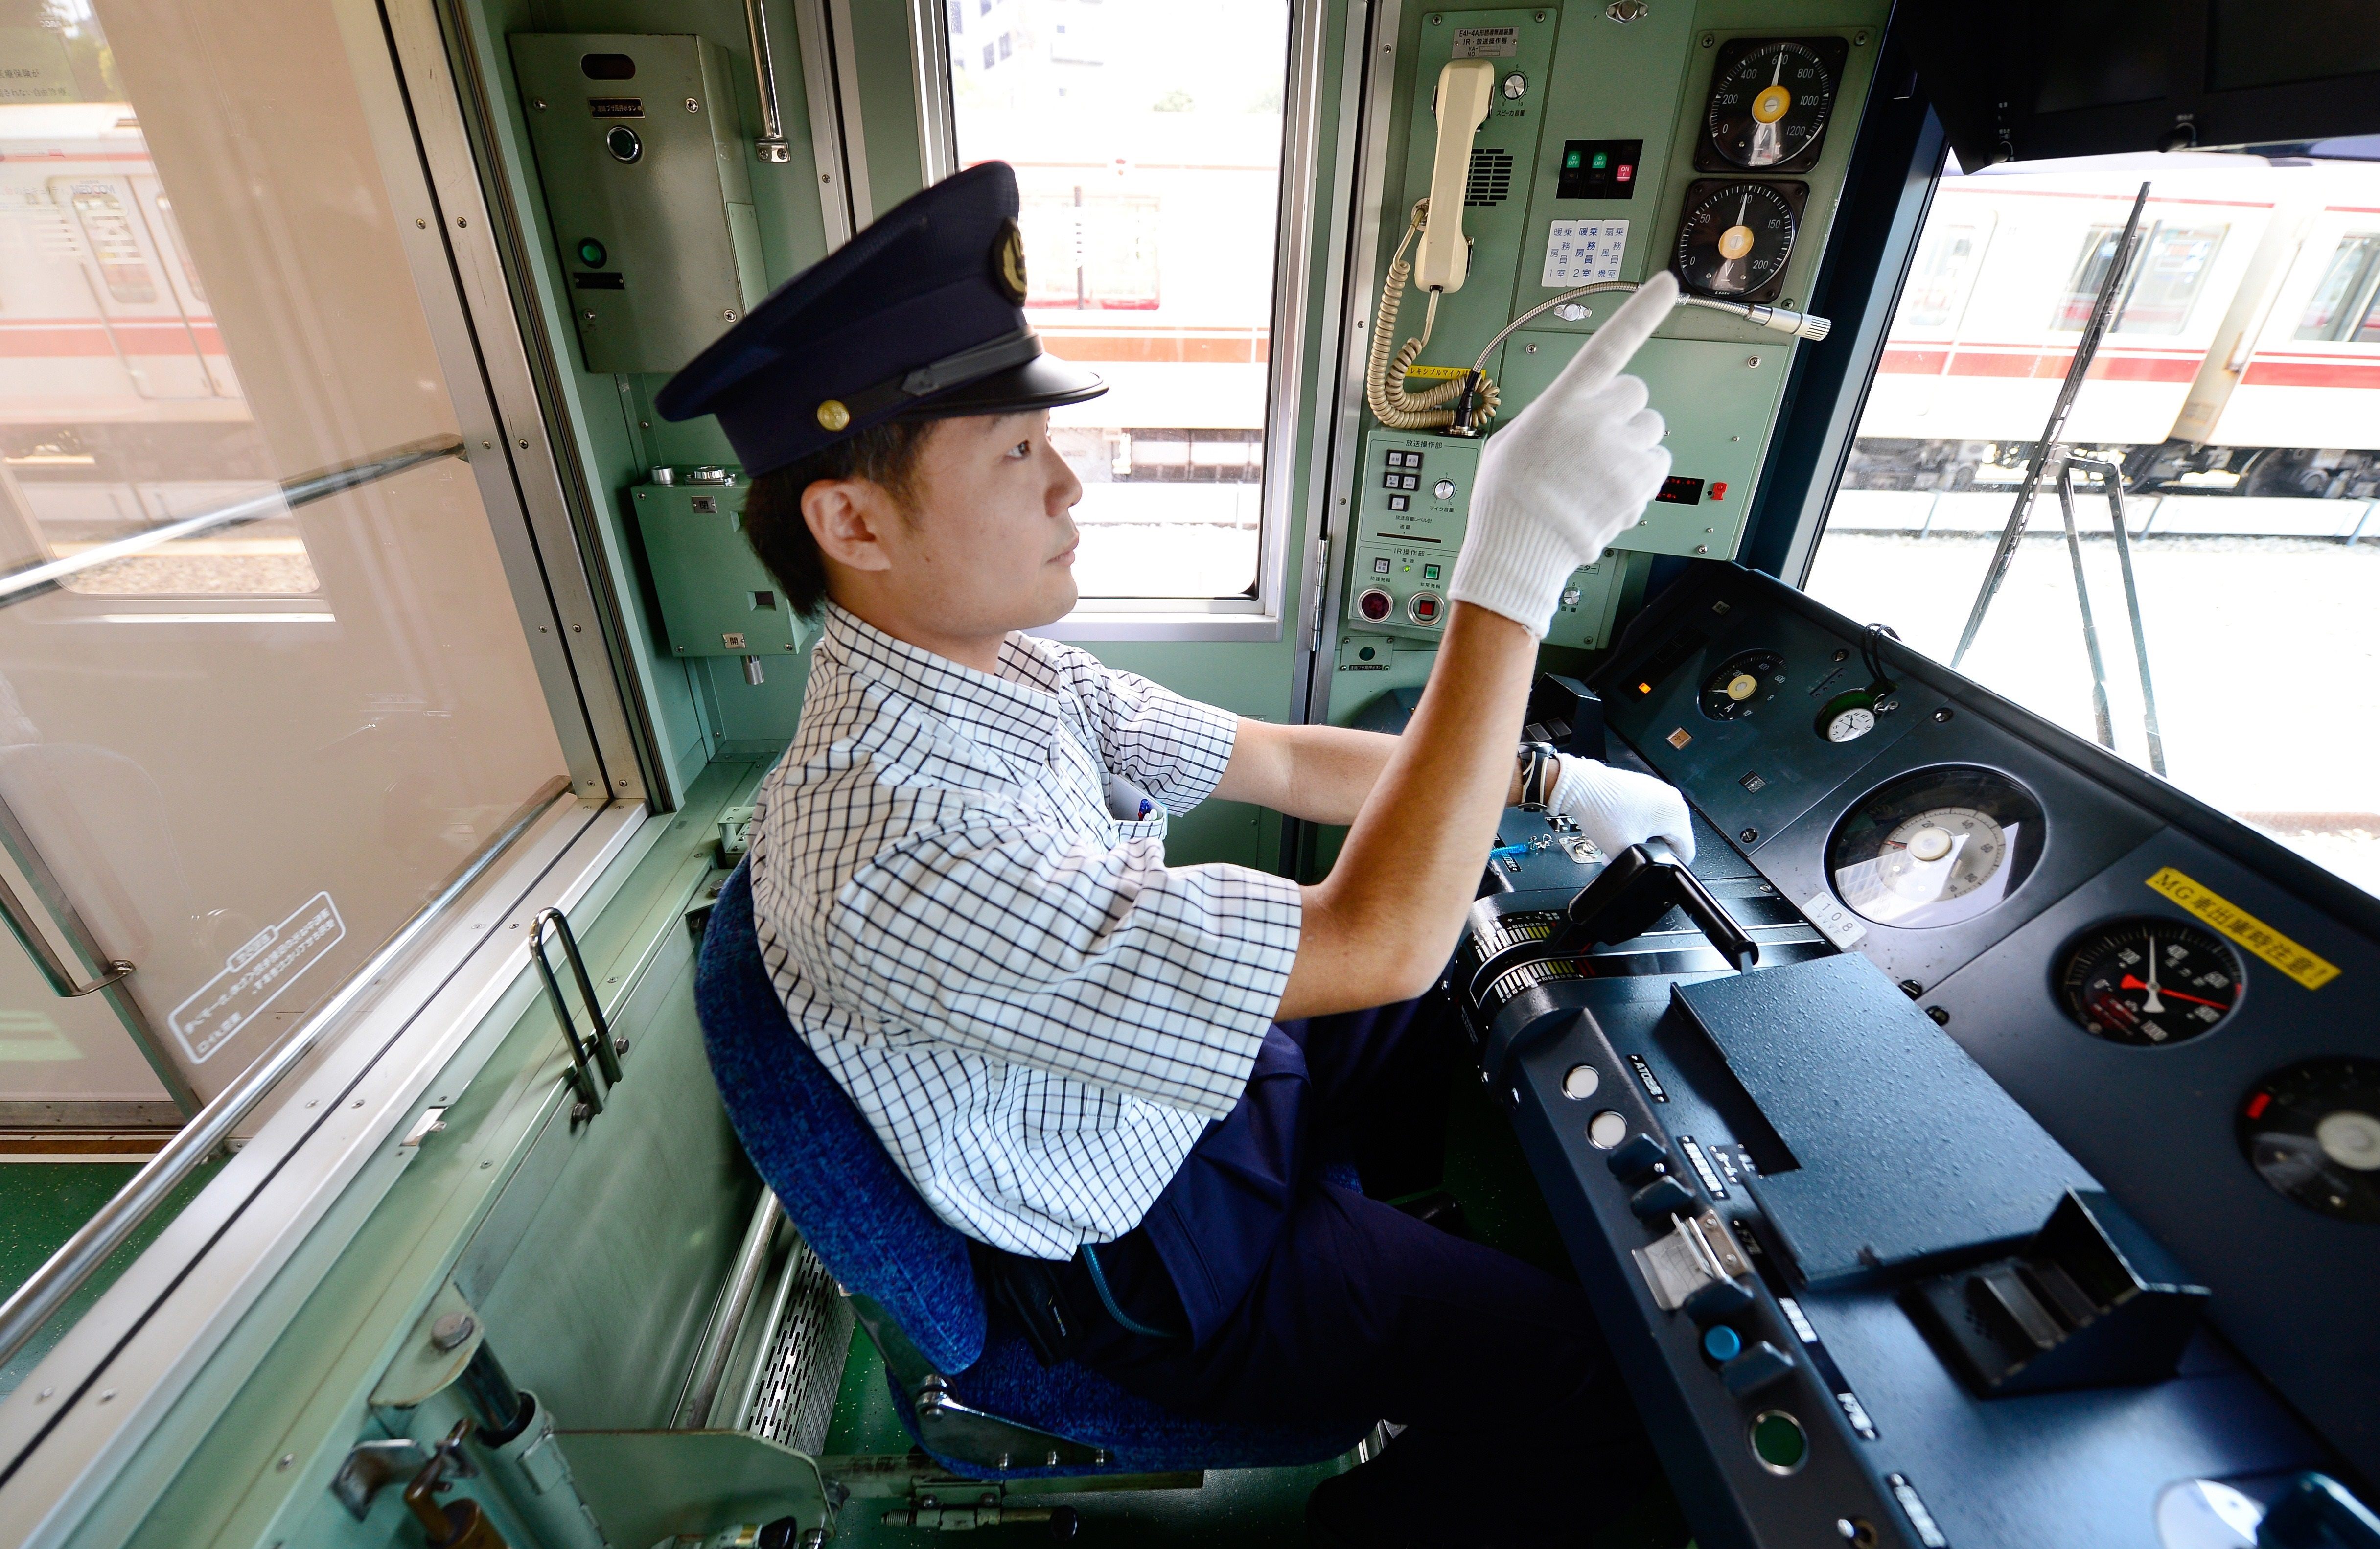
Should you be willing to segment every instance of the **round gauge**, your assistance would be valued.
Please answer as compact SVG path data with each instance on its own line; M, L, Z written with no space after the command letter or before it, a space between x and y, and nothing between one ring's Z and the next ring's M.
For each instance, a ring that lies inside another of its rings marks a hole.
M1779 184L1742 181L1708 186L1697 198L1690 196L1677 239L1675 268L1688 289L1711 296L1734 297L1756 293L1781 276L1798 232L1798 213Z
M2037 802L2010 778L1977 767L1953 766L1913 773L1876 790L1840 821L1829 843L1828 867L1836 892L1849 907L1872 922L1905 928L1947 926L1967 921L1989 910L2022 884L2041 854L2045 822Z
M2249 1162L2275 1191L2313 1210L2352 1221L2380 1225L2380 1060L2329 1056L2307 1060L2268 1073L2252 1089L2239 1110L2236 1133Z
M1757 704L1773 696L1775 689L1784 682L1782 657L1773 651L1755 650L1737 654L1706 679L1698 699L1704 715L1722 720L1748 718L1755 713Z
M1724 68L1714 82L1707 108L1706 142L1730 163L1751 169L1775 168L1815 148L1828 124L1836 91L1833 75L1815 49L1802 42L1781 40L1759 43Z
M2154 1047L2183 1042L2215 1030L2236 1007L2245 983L2239 957L2228 945L2201 927L2168 918L2136 918L2097 926L2069 946L2059 961L2055 978L2058 993L2069 1014L2088 1032L2115 1043Z
M1874 729L1876 718L1873 708L1865 704L1855 704L1845 708L1828 719L1825 735L1829 742L1845 743L1855 741Z

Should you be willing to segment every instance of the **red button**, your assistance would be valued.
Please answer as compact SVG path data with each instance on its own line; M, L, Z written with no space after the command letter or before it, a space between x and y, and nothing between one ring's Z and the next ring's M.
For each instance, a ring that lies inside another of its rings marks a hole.
M1618 181L1624 183L1631 181L1633 177L1633 164L1627 163L1620 163L1616 170L1616 176Z
M1359 599L1359 610L1366 618L1376 621L1385 619L1392 609L1392 599L1387 592L1377 589L1366 591Z
M1714 501L1723 499L1728 487L1726 481L1718 481L1711 484L1708 488L1708 498Z

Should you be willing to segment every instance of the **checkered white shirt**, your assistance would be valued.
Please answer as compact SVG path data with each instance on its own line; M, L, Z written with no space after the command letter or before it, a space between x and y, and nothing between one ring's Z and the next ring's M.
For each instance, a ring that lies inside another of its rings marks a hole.
M749 856L759 941L771 977L799 1030L936 1214L967 1235L1018 1254L1058 1259L1136 1227L1210 1119L1224 1117L1241 1095L1291 970L1300 932L1300 890L1290 879L1229 865L1166 865L1165 818L1204 800L1221 778L1235 740L1236 718L1101 664L1085 650L1018 634L1006 638L995 677L897 641L829 603L795 743L763 784Z

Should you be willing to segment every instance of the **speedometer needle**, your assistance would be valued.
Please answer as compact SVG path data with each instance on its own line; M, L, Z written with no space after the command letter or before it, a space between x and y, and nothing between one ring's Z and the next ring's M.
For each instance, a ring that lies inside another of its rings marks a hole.
M2164 1009L2159 998L2157 955L2154 937L2152 933L2147 938L2147 952L2148 977L2141 986L2147 992L2143 1010L2152 1014L2161 1012Z
M2119 985L2121 989L2140 989L2152 991L2150 998L2143 1002L2143 1010L2154 1012L2164 1010L2155 998L2158 993L2153 986L2134 976L2125 975ZM2218 1010L2228 1010L2228 1006L2224 1003L2165 988L2161 993L2166 997L2214 1008Z

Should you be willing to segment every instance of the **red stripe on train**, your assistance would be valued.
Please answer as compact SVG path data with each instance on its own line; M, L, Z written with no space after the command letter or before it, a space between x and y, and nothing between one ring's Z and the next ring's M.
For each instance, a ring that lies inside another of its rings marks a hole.
M1881 373L1900 375L2034 379L2053 381L2062 379L2072 358L2072 352L2003 353L1888 347L1878 367ZM2103 354L2094 362L2092 380L2187 384L2196 377L2200 358Z
M121 353L140 357L191 356L194 338L198 353L221 356L227 353L218 331L211 325L184 326L177 322L116 323L111 332L95 323L55 325L0 325L0 358L105 358Z
M2380 360L2346 360L2321 362L2256 360L2252 360L2242 378L2242 386L2380 389Z

